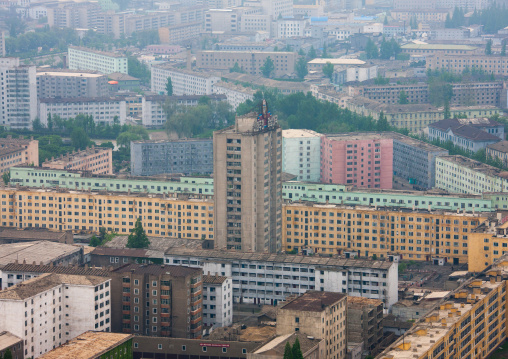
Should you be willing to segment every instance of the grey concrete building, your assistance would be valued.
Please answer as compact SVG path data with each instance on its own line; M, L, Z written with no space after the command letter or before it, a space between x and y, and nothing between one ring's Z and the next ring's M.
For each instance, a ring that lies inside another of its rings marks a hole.
M37 85L37 94L38 98L53 98L58 97L63 98L86 97L103 97L108 95L108 78L106 75L89 71L82 71L64 70L60 71L54 70L49 71L37 71L36 75Z
M434 187L435 183L435 169L436 157L448 155L448 151L442 148L393 132L389 134L393 139L393 167L394 175L408 181L417 187L423 189L430 189Z
M237 118L234 126L214 132L213 142L214 166L214 216L215 220L214 231L215 244L217 248L232 249L249 252L277 252L281 251L282 229L282 132L275 116L271 116L264 101L262 113L252 113Z
M168 141L164 140L154 141L136 141L131 143L131 174L135 176L149 176L161 174L172 174L197 175L195 174L207 175L213 173L213 143L211 139L184 139L180 140L172 140Z
M356 297L348 296L347 301L347 339L348 343L363 343L364 355L375 355L381 350L381 346L383 339L383 303L379 300L372 299L361 297Z

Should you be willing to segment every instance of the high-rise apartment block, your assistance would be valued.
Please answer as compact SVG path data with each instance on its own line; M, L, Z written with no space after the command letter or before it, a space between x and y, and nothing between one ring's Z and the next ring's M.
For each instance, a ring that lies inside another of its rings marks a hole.
M321 140L322 135L310 130L291 129L282 131L283 142L283 147L282 151L283 155L283 172L289 173L296 176L300 181L315 182L320 182Z
M69 64L69 69L78 70L87 70L98 71L105 74L115 73L116 72L128 74L128 69L127 56L116 53L109 52L105 52L83 47L69 46L68 52Z
M37 116L37 100L36 77L36 70L35 66L21 66L19 58L0 58L0 83L3 95L0 100L0 125L15 129L32 128L32 122Z
M382 135L374 133L349 133L347 134L336 134L323 136L321 142L321 179L322 183L344 184L350 185L361 188L371 188L392 189L393 165L393 140Z
M160 265L148 265L128 264L113 271L112 287L113 293L122 293L122 295L115 295L112 307L112 331L142 335L197 339L202 337L202 273L201 269L176 266Z
M263 100L261 114L252 113L236 118L236 124L228 128L214 132L213 144L214 160L215 227L214 228L215 244L217 248L222 248L253 252L278 252L281 248L282 224L282 132L278 124L276 116L272 116Z
M277 310L277 335L291 334L297 331L312 337L326 340L326 354L325 358L334 359L341 359L346 358L347 346L346 316L347 298L345 294L329 292L310 291L289 302Z
M37 85L37 94L39 98L50 98L59 97L63 98L76 97L102 97L108 95L108 77L103 74L92 72L73 71L71 70L56 71L41 71L36 73Z

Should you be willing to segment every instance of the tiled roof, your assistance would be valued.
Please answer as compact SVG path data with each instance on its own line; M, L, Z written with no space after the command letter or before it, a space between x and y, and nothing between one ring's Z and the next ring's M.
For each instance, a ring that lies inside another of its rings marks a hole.
M31 241L29 242L24 242L4 244L0 244L0 264L5 265L16 261L29 263L48 264L75 253L81 251L80 246L48 241Z
M280 309L285 310L297 310L302 311L321 312L327 307L333 304L342 299L348 297L344 294L331 292L309 291L304 294L300 296L286 304Z
M129 264L116 269L112 271L115 273L128 273L132 272L136 274L146 274L157 275L168 274L175 277L184 277L190 275L194 275L202 273L201 268L192 268L179 266L165 265L154 265L156 264L148 265L133 264Z
M221 284L228 279L226 278L228 277L222 276L204 275L203 276L203 283L206 284Z
M96 268L65 266L39 265L35 264L9 263L1 268L3 272L14 272L37 273L53 273L73 275L87 275L107 277L111 276L110 272L106 270Z
M508 153L508 141L501 141L496 143L488 145L487 148L497 151L505 153Z
M484 131L474 125L466 124L461 123L458 119L446 119L434 123L429 125L429 127L438 129L445 132L451 130L455 136L461 137L469 139L473 141L500 141L500 138ZM490 127L492 125L485 125Z

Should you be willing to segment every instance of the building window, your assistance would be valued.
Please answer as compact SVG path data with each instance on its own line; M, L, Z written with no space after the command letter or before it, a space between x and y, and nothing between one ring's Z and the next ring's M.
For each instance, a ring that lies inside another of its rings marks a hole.
M202 349L203 352L206 352L207 351L207 347L205 346L203 346Z
M186 346L184 345L182 345L182 351L186 351Z
M158 344L158 349L161 350L162 350L162 344Z
M138 348L138 344L136 341L134 344L134 348Z
M222 350L223 353L227 353L227 348L223 347Z

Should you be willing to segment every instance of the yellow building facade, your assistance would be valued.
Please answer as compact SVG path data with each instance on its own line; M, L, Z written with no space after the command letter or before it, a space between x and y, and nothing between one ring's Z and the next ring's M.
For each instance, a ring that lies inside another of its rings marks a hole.
M450 359L454 358L469 359L482 359L487 357L501 344L505 341L507 333L506 303L507 295L507 275L508 263L505 259L492 270L466 282L435 308L429 312L424 319L418 322L402 337L375 358L378 359Z
M401 259L430 261L438 256L452 263L467 263L470 243L469 236L472 230L487 219L486 215L480 214L437 211L418 211L390 210L381 208L333 205L309 205L295 204L286 204L283 210L283 249L290 251L307 249L319 254L343 254L348 253L352 256L386 258L391 255L400 255Z
M146 195L123 193L104 193L41 189L9 189L1 188L0 196L1 225L6 227L29 228L44 228L61 231L70 230L74 232L97 233L102 226L112 232L128 234L133 227L137 218L141 218L142 225L149 236L165 236L183 238L198 238L213 239L213 200L206 198L196 198L154 195Z
M471 233L471 249L468 255L468 269L472 272L480 272L508 253L508 217L502 217L501 212L495 217L489 218L489 220L483 223Z

